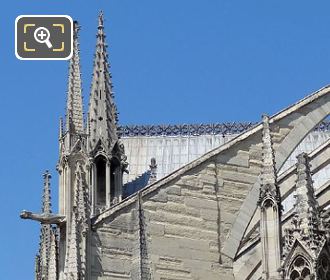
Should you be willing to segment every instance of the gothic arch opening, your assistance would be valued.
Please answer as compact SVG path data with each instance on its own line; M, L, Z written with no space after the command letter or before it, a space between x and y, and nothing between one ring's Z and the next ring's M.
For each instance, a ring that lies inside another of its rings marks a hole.
M273 199L269 198L267 200L266 198L262 205L263 208L272 207L276 207L277 204Z
M311 276L311 268L309 262L302 256L297 256L291 264L289 270L289 279L292 280L307 280L312 279Z
M105 205L106 203L106 159L102 156L98 156L95 161L96 171L96 204L99 205Z

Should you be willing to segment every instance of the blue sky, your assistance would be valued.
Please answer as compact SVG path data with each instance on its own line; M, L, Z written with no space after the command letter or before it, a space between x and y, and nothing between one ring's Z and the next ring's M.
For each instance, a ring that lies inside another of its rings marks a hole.
M18 61L14 54L14 23L17 16L24 14L67 14L78 20L82 26L80 40L85 104L89 95L98 11L102 8L105 13L110 57L117 104L120 112L120 123L127 124L204 123L230 121L257 121L263 113L273 114L330 82L330 32L329 1L265 1L199 0L135 1L131 0L77 1L12 0L2 2L0 22L0 117L1 121L0 210L3 220L0 233L0 279L33 279L34 257L38 247L39 227L36 223L20 220L18 216L22 208L39 212L42 187L42 174L45 169L52 170L54 206L57 210L57 175L55 169L58 156L58 117L63 116L66 96L68 63L61 61Z

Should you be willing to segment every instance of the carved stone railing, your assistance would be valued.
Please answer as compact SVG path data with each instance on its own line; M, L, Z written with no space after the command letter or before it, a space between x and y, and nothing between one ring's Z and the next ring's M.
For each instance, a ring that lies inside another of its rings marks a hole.
M234 122L232 123L201 124L193 124L171 125L127 125L119 126L119 135L122 137L147 136L188 136L211 135L223 135L238 134L243 132L247 130L257 124L252 122ZM318 131L330 131L330 121L324 121L315 129Z
M132 125L120 126L120 136L124 137L141 136L167 136L190 135L217 135L238 134L250 128L256 124L249 121L249 123L229 123L207 124L189 124L177 125Z
M321 122L315 129L315 130L320 131L330 131L330 120L328 120Z

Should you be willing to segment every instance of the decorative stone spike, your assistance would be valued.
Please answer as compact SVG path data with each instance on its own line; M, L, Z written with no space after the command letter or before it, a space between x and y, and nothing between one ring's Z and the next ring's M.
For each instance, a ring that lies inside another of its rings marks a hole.
M99 14L98 22L98 26L101 27L105 26L104 25L104 14L102 10L101 10Z
M59 139L63 139L62 138L64 134L63 123L63 119L61 116L59 123Z
M261 175L260 177L261 181L261 186L260 193L259 204L267 198L271 198L279 204L280 202L280 195L279 190L277 184L277 174L276 169L275 158L271 136L270 132L269 119L268 115L263 115L262 122L263 122L262 141L262 161L263 165Z
M92 84L91 89L89 108L89 120L88 120L90 128L89 132L89 149L93 151L100 140L106 147L108 149L114 146L118 139L117 126L117 122L118 118L117 111L113 96L113 87L109 67L107 49L105 41L106 36L104 32L104 21L103 12L101 12L98 19L98 24L97 39L94 63Z
M66 130L72 133L84 133L83 112L82 88L79 52L78 34L80 29L80 27L76 21L74 23L73 48L73 54L69 66L68 92L67 97L66 122Z
M296 264L298 262L292 262L292 256L301 254L306 259L310 259L309 263L299 264L299 270L302 271L307 269L311 272L307 279L324 279L318 275L316 269L319 264L319 256L323 249L327 247L327 238L326 231L323 226L319 212L319 206L315 196L308 154L302 153L297 156L296 172L297 178L295 188L295 193L294 216L291 221L291 226L286 227L283 250L283 258L282 269L286 274L288 279L291 272L298 267ZM299 249L299 247L295 246L296 243L301 244L304 250ZM323 278L328 280L328 277Z
M281 214L281 202L279 189L277 183L277 178L274 153L268 116L264 115L262 119L263 124L262 139L262 164L263 164L260 176L260 183L261 181L259 202L260 210L260 230L262 254L262 279L280 279L279 270L281 263L281 228L280 224Z
M155 158L151 158L151 164L149 165L150 171L150 176L148 184L151 184L157 181L157 165L156 160Z
M317 238L321 223L321 221L318 209L318 203L316 199L314 190L312 177L310 169L310 165L308 156L305 152L297 156L297 163L296 165L297 171L296 192L295 197L296 201L294 206L295 210L295 215L294 222L301 231L301 234L310 240L310 246L314 243Z
M51 176L48 170L47 169L43 175L44 179L43 202L42 203L42 213L46 214L50 214L52 213L51 208L51 197L50 182Z

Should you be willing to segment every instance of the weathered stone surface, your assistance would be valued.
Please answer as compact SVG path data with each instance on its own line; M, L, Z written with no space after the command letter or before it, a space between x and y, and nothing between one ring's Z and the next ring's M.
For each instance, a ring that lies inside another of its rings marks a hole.
M87 130L83 122L78 47L75 41L75 53L70 65L69 88L66 131L60 130L60 158L58 168L60 175L60 215L53 215L45 208L42 214L26 214L21 217L33 219L43 223L41 246L42 254L36 259L37 280L48 265L49 245L48 239L50 224L56 224L60 228L59 257L56 261L56 242L52 242L50 275L56 275L58 266L60 280L69 280L156 279L178 280L189 279L250 279L269 278L263 265L268 258L272 267L274 248L274 236L279 237L280 231L268 214L275 209L268 203L279 197L261 196L270 211L263 220L270 226L264 231L256 216L263 212L262 208L256 211L261 189L266 194L276 182L278 173L297 146L330 112L330 88L326 87L268 119L269 136L273 142L272 161L265 164L267 157L262 141L262 126L258 124L230 141L220 141L210 134L204 137L147 139L139 137L131 146L131 160L138 162L150 162L147 145L152 144L155 151L162 146L161 178L123 201L121 196L122 174L127 166L123 145L118 141L117 118L107 60L103 18L101 13L99 21L93 79ZM296 222L294 229L296 236L308 231L299 241L304 242L313 234L311 244L317 244L320 253L320 242L325 240L325 220L321 223L318 211L329 204L329 178L321 183L314 197L311 177L308 186L309 206L300 211L300 218L293 210L283 215L282 227L292 231L291 222ZM297 178L303 186L304 173L297 177L294 167L280 176L278 181L283 199L288 199L297 187ZM320 171L329 168L329 144L311 155L312 170L318 177ZM264 181L268 171L272 169L272 177ZM317 260L312 256L314 262L309 271L317 267ZM288 234L289 240L284 248L293 248ZM261 251L260 234L263 242L268 241ZM306 198L306 192L300 189L299 195ZM75 167L81 165L82 172L77 173ZM100 163L96 160L103 157L105 161ZM48 194L43 198L48 201Z

